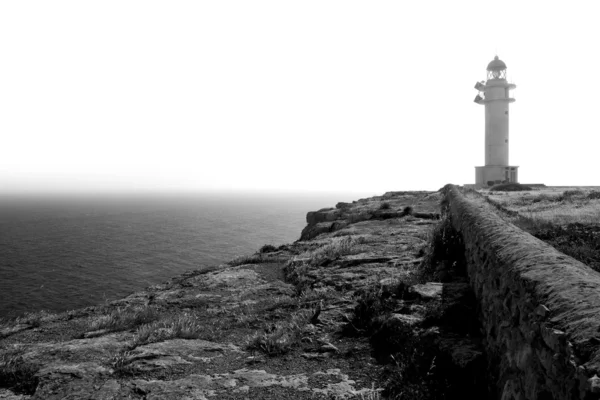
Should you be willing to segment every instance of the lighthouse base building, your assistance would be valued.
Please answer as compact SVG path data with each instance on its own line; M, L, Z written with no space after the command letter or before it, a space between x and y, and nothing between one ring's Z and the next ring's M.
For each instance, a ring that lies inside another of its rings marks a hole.
M506 64L497 57L488 64L487 71L487 81L476 82L475 87L479 92L474 101L478 104L485 106L485 166L475 167L476 171L475 187L488 187L496 184L513 182L518 184L518 167L509 165L509 104L516 100L510 97L510 90L515 89L516 85L507 82L506 75Z
M483 166L475 167L475 187L481 187L492 186L498 184L511 182L518 183L518 166L501 166Z

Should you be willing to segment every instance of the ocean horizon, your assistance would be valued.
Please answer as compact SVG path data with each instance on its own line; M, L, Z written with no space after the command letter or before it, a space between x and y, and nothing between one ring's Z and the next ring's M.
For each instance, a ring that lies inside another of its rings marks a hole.
M65 193L48 195L35 194L5 195L0 198L0 316L5 318L36 311L60 312L93 305L120 298L151 285L157 284L186 271L222 264L238 256L255 252L264 244L279 245L295 241L306 224L305 217L308 211L335 206L336 202L357 200L361 195L344 193L270 193L248 192L206 192L202 193L178 193L112 194L98 195Z

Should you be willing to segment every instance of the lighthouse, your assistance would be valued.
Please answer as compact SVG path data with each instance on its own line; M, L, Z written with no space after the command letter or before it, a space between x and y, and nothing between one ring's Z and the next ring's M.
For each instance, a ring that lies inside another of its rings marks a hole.
M474 101L478 104L484 105L485 109L485 165L476 167L476 187L492 186L499 183L518 182L518 166L509 166L509 104L516 100L510 97L509 91L517 86L506 81L506 64L496 56L487 66L487 81L476 82L475 87L479 92Z

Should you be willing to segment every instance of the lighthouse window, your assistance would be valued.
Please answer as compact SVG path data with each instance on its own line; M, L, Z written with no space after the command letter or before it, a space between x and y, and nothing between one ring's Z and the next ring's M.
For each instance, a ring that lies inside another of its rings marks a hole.
M508 111L505 111L505 115L508 115Z

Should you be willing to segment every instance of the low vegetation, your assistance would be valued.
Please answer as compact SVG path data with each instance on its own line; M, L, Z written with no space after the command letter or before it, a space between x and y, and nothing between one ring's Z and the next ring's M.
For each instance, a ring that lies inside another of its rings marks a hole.
M379 207L379 209L383 210L387 210L392 208L391 207L390 203L386 202L382 202Z
M154 308L150 306L140 306L142 307L124 308L115 308L108 313L92 319L88 322L87 331L107 330L112 332L128 330L136 327L156 320L160 317L160 313Z
M196 339L215 340L218 336L218 329L216 325L208 323L206 320L201 320L198 316L187 314L176 314L178 315L169 316L157 321L142 325L136 330L132 347L176 338L189 339Z
M285 262L288 257L283 255L279 255L274 247L270 245L265 245L256 253L251 255L247 255L239 256L228 262L227 264L231 266L236 266L250 264L258 264L280 262Z
M116 375L122 377L134 374L134 370L130 361L131 352L124 350L115 355L110 361L110 365Z
M427 282L460 279L465 275L464 243L460 234L454 230L449 215L445 214L440 221L428 235L423 260L416 269L398 278L394 283L382 284L357 293L356 304L353 314L342 332L347 335L368 337L373 347L373 353L378 361L385 364L385 382L383 395L387 398L402 399L442 399L464 391L464 378L458 373L449 371L452 367L452 361L437 347L435 340L441 330L465 334L461 330L469 329L469 335L477 335L478 330L475 312L476 308L472 303L448 304L438 300L420 301L413 289L414 285ZM404 329L393 323L389 326L387 321L394 321L394 314L411 315L420 321L418 327L408 326ZM482 393L486 389L478 383L478 387L471 389L476 393Z
M370 334L372 331L373 322L377 317L391 312L394 308L396 304L392 296L396 297L398 289L402 283L398 281L398 285L385 293L383 287L372 288L368 290L357 293L357 304L354 309L352 317L344 329L344 333L349 336L362 336Z
M43 322L47 322L53 319L57 318L57 314L50 313L44 310L40 311L26 313L21 315L9 317L4 318L0 317L0 325L14 325L21 324L28 325L32 328L39 327Z
M367 244L370 240L362 236L344 236L342 237L334 237L331 242L314 249L306 251L288 261L284 269L286 280L295 286L297 295L311 289L315 281L310 271L315 267L324 266L344 256L365 253L368 249Z
M527 194L498 196L494 195L487 196L486 200L498 210L500 214L519 227L556 248L560 251L586 264L596 270L600 272L600 191L591 190L572 189L564 191L548 190L534 192Z
M250 264L260 264L266 262L267 258L263 253L255 253L257 254L239 256L228 262L229 266L236 266Z
M373 387L367 390L364 389L355 394L350 396L344 395L331 395L327 400L382 400L381 393L381 389L377 389Z
M357 237L347 236L340 239L336 239L329 243L313 251L308 254L308 263L312 266L318 266L328 261L337 259L344 256L358 254L365 252L366 250L365 244L369 242L367 239L361 236Z
M278 322L267 328L264 332L256 334L248 339L247 350L260 351L271 356L279 355L287 353L300 344L303 334L307 332L307 324L309 324L312 313L306 310L302 310L293 314L289 320Z
M259 249L259 253L263 254L266 253L270 253L274 252L278 250L275 246L269 244L265 244Z

